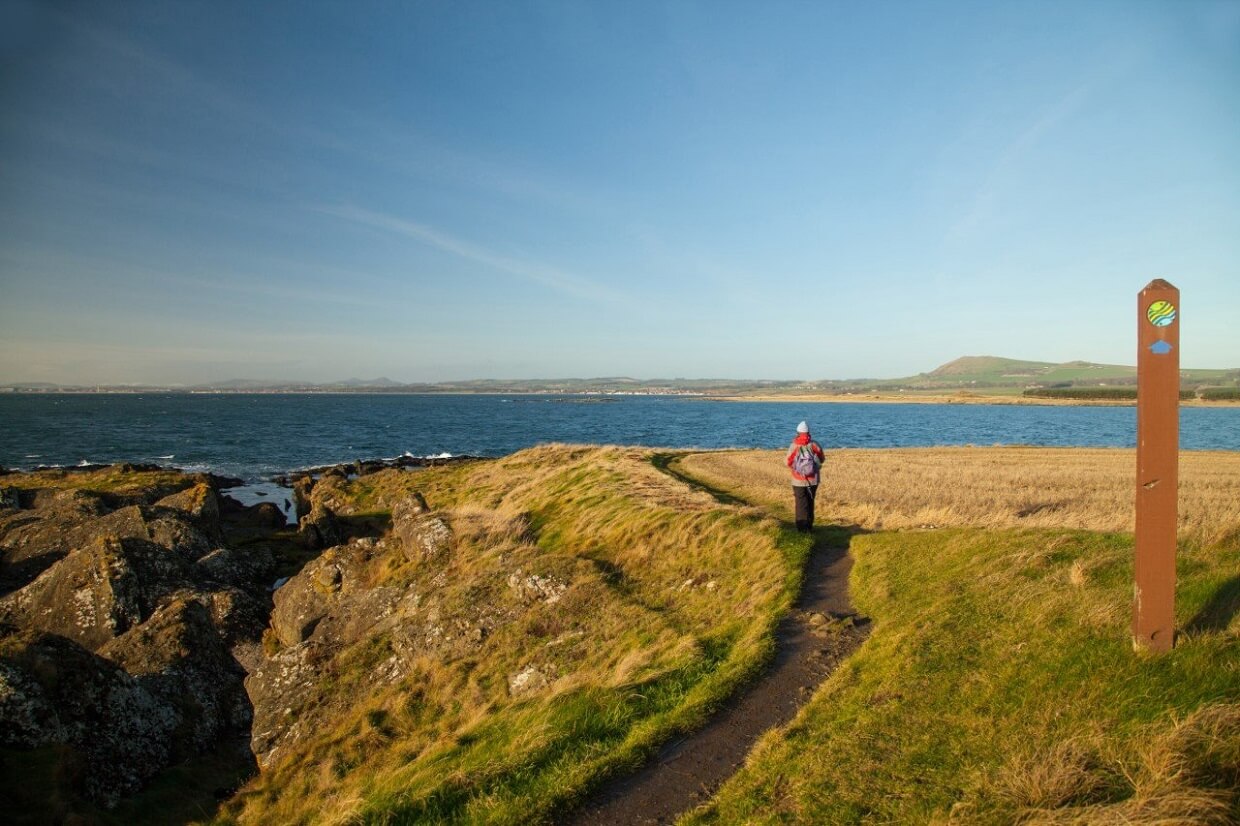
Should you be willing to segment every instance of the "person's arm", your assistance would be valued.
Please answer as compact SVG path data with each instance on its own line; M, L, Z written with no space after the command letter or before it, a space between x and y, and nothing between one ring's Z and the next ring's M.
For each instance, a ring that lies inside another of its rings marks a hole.
M790 469L793 464L794 457L797 451L797 446L795 441L790 447L786 457L786 464Z

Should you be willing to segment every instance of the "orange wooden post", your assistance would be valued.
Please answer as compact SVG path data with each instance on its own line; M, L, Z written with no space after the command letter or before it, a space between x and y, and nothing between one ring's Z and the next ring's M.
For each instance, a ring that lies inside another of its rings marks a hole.
M1174 601L1177 540L1179 364L1180 299L1178 289L1164 280L1155 279L1138 294L1138 366L1135 578L1132 633L1135 647L1156 652L1170 651L1174 643Z

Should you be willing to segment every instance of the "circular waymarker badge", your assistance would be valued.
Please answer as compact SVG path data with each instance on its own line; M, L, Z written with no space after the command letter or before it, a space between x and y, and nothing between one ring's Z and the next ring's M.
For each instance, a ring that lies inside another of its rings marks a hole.
M1155 301L1147 308L1147 317L1154 326L1160 327L1164 327L1168 326L1174 322L1176 317L1176 310L1175 305L1167 301Z

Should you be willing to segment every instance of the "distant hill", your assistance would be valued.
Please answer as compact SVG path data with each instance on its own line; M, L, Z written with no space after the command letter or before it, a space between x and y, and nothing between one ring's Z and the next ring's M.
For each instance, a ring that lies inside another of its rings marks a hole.
M308 393L322 392L399 393L489 393L698 395L707 396L837 394L912 392L934 393L963 390L989 395L1018 393L1031 388L1100 387L1131 386L1136 382L1136 367L1096 363L1078 360L1061 363L1030 361L983 355L961 357L918 375L887 379L760 380L608 377L544 379L480 379L422 383L402 383L386 377L371 379L352 378L322 383L238 379L191 386L171 387L123 385L101 386L69 386L38 382L22 382L0 385L0 392L115 392L138 393L167 392ZM1240 387L1240 369L1182 370L1182 388L1189 391L1205 387Z
M1135 366L1104 364L1077 360L1061 363L1028 361L989 356L964 356L916 377L890 381L922 386L971 387L1092 386L1133 385L1136 381ZM1218 370L1189 369L1181 371L1182 384L1186 389L1204 386L1234 386L1240 378L1240 369Z
M1058 366L1052 363L1024 361L990 356L965 356L947 363L924 375L936 377L949 377L985 375L1035 375L1039 372ZM1073 362L1073 364L1084 364L1084 362Z
M383 388L398 387L402 384L385 377L380 377L375 379L365 379L351 378L338 382L333 383L343 387L356 387Z
M945 382L952 385L965 384L996 387L1069 382L1090 384L1133 383L1136 378L1136 368L1130 366L1102 364L1076 360L1063 363L1056 363L1020 360L989 356L964 356L916 377L924 381Z

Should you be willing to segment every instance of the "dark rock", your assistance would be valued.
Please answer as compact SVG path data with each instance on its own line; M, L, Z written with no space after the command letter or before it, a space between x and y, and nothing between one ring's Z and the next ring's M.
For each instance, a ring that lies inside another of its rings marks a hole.
M374 544L362 541L329 549L312 561L274 593L270 625L280 642L286 646L296 645L308 639L322 619L346 596L359 588L366 580L364 573Z
M354 474L360 477L373 474L385 469L389 466L385 462L379 461L368 461L358 460L354 466Z
M209 473L205 476L207 484L217 491L244 485L245 481L239 478L216 475L217 474Z
M299 523L298 534L301 541L306 548L314 550L336 546L343 542L345 534L331 509L320 503L316 503L309 514L302 518Z
M317 721L314 717L288 713L294 709L300 709L312 702L318 682L322 679L324 663L330 659L331 652L313 643L304 643L281 651L261 663L245 680L244 685L253 707L253 721L251 731L251 748L261 768L269 767L279 758L281 747L299 741L316 732Z
M132 560L117 536L99 538L91 544L72 553L51 567L30 584L0 600L0 618L19 627L35 629L65 637L90 650L95 650L109 640L141 622L143 617L140 579Z
M20 489L12 487L0 487L0 510L16 510L21 508L21 504Z
M270 603L266 596L259 598L249 591L233 587L223 587L204 592L200 591L185 595L196 599L207 608L222 640L237 657L240 648L259 641L268 626L270 611Z
M278 506L269 502L249 509L218 495L205 478L184 476L118 495L47 489L21 494L21 509L0 509L0 582L6 590L0 603L0 691L0 745L27 747L61 745L85 795L110 806L175 760L213 748L219 741L245 733L251 712L243 687L243 661L254 667L264 661L260 641L270 618L269 584L276 568L271 551L264 544L245 549L223 547L221 525L248 521L260 536L286 524Z
M194 524L209 535L219 536L220 526L220 511L218 498L214 490L207 483L200 483L192 487L162 499L154 504L159 507L177 510L186 514Z
M244 506L231 497L225 495L220 497L221 513L221 523L226 539L231 542L237 543L265 536L286 527L287 521L279 506L271 502L262 502L252 506Z
M146 463L121 463L115 466L123 473L156 472L165 469L158 464Z
M296 511L298 521L309 513L312 507L310 495L316 481L309 476L303 476L292 483L292 493Z
M270 549L260 546L251 546L243 549L233 548L219 548L196 561L195 566L198 571L209 580L242 589L257 595L264 595L275 570L275 561Z
M83 794L109 808L168 765L172 734L179 720L174 709L156 699L139 681L111 662L62 637L30 630L11 631L0 638L0 744L13 748L30 748L58 744L67 745L83 758L84 768L80 778Z
M247 517L257 526L273 530L277 530L287 526L287 520L279 506L272 502L260 502L246 509Z
M156 544L192 560L209 553L215 544L209 536L196 526L184 512L168 508L129 505L114 511L83 525L73 538L79 542L102 536L114 536L124 539L133 539Z
M169 745L170 761L176 761L206 750L224 733L244 729L250 718L249 704L242 687L244 674L215 630L210 613L198 601L177 599L159 609L145 622L104 645L98 653L120 666L159 703L173 712L176 722Z
M0 593L6 593L27 584L75 547L89 541L93 532L91 528L96 518L108 510L98 496L79 491L23 491L20 497L22 510L0 510L0 553L4 554L0 567Z

